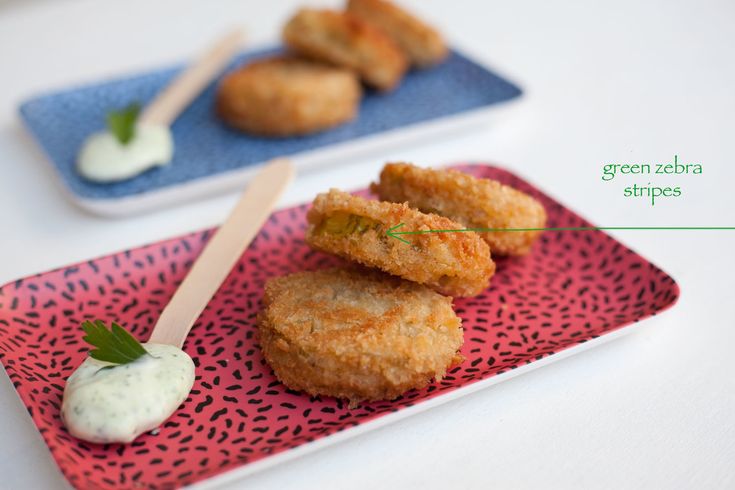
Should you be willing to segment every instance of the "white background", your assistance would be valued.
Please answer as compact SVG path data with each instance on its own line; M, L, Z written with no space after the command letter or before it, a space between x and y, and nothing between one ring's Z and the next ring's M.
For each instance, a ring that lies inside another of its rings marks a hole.
M296 204L331 186L354 188L368 184L386 159L405 159L429 166L465 160L493 161L515 170L600 226L735 225L735 163L732 156L735 126L735 2L718 1L510 2L426 0L410 5L440 26L454 44L522 84L527 98L502 124L345 162L323 172L300 176L280 205ZM735 394L733 296L735 232L628 232L614 235L673 275L682 287L681 300L658 323L622 339L382 429L253 476L231 486L252 489L361 488L730 488L735 487ZM67 204L39 152L20 125L15 111L20 100L39 92L134 72L188 58L233 23L245 24L253 43L271 42L298 1L169 1L0 1L0 151L0 282L219 223L235 200L234 194L119 221L92 217ZM63 488L65 484L5 375L0 380L0 488ZM682 198L663 200L655 206L622 197L622 188L630 183L664 182L658 177L601 182L602 163L669 162L674 156L704 165L704 174L667 180L683 187Z

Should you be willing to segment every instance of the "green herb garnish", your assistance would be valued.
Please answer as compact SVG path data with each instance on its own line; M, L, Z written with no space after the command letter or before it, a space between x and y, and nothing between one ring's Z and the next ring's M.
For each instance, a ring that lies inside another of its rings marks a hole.
M108 330L104 322L98 319L94 322L86 321L81 324L82 328L87 335L82 340L97 348L90 351L89 355L95 359L120 365L130 363L147 354L145 348L128 332L115 322L112 322L111 329Z
M141 108L139 103L133 103L120 110L114 110L107 113L106 117L107 125L110 131L118 140L121 144L125 145L133 139L135 132L135 124Z

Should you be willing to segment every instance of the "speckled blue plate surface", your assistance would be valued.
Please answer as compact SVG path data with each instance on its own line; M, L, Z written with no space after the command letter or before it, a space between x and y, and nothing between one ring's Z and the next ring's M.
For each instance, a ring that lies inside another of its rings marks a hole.
M352 123L315 135L283 139L268 139L245 135L225 127L213 113L215 82L174 122L175 155L171 165L150 170L130 180L111 184L96 184L82 179L75 171L75 158L81 144L89 134L104 128L105 113L110 109L123 107L133 101L148 102L182 67L176 67L41 96L23 103L19 110L25 123L48 156L62 181L74 197L97 200L116 199L146 194L263 162L275 157L293 155L364 137L485 107L514 99L521 94L520 88L454 51L447 61L435 68L408 73L400 88L389 94L367 93L361 105L359 117ZM236 58L228 70L249 60L278 52L280 47L247 53Z

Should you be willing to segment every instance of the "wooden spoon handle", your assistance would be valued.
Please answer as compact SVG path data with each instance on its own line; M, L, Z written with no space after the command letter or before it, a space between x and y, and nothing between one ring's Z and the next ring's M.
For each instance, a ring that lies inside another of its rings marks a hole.
M286 160L277 160L267 165L253 178L232 212L225 222L210 240L162 313L148 341L181 347L190 329L270 214L272 208L294 176L294 167Z
M224 68L241 46L244 38L242 30L237 29L222 37L205 55L189 66L180 74L150 103L145 107L139 119L139 124L145 124L170 126L178 116L209 84Z

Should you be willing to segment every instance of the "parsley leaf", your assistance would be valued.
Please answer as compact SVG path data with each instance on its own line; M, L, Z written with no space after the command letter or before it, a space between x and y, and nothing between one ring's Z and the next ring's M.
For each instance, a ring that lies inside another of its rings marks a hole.
M102 320L98 320L94 322L88 321L82 322L82 328L87 335L82 340L97 348L90 351L90 356L95 359L120 365L130 363L147 354L145 348L129 333L116 323L112 322L110 331Z
M131 141L135 133L135 124L141 109L140 103L132 103L123 109L115 111L115 110L108 112L106 116L106 120L108 128L112 134L116 137L121 144L125 145Z

